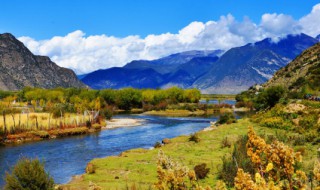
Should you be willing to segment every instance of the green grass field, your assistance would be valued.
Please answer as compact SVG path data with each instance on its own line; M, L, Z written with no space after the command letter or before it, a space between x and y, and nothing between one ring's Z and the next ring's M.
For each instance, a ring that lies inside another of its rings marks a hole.
M87 189L90 181L105 189L125 189L129 188L133 185L139 189L150 189L157 180L157 169L156 171L157 155L160 149L160 148L151 150L137 149L126 151L119 156L115 156L91 160L96 169L95 174L86 174L67 185L71 189ZM205 162L210 169L210 173L208 177L198 182L204 186L209 185L213 188L217 180L217 175L222 162L221 158L226 154L231 153L232 148L222 148L221 145L222 140L226 137L232 142L236 141L238 135L243 135L247 133L248 126L253 126L258 134L262 135L275 134L276 130L273 129L260 127L252 123L247 119L242 119L237 122L239 123L219 126L216 130L198 132L201 139L200 143L188 142L188 136L183 136L172 139L172 143L161 147L165 154L187 166L191 169L196 165ZM304 164L308 165L315 156L316 152L316 147L312 146L306 146L306 156ZM277 130L277 133L280 132L289 135L283 131Z

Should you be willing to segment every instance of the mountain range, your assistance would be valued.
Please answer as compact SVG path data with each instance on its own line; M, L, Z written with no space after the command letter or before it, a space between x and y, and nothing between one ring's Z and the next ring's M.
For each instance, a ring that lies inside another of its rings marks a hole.
M92 88L96 89L107 88L123 88L127 87L142 88L167 88L173 86L177 86L183 88L199 88L203 93L226 94L232 94L240 92L255 84L263 83L270 79L275 72L286 65L303 51L318 42L319 40L303 34L297 35L289 35L284 38L275 40L268 38L261 41L233 48L225 52L223 50L201 51L191 51L174 54L169 56L154 60L138 60L130 62L123 67L118 67L95 71L86 75L82 80L86 84Z
M48 88L63 87L76 87L83 88L88 87L80 81L72 70L60 67L50 60L49 57L43 56L38 56L34 55L18 40L12 35L8 33L3 33L5 34L0 34L0 90L19 90L27 86L32 87Z
M85 76L82 81L94 89L109 88L122 88L126 87L143 88L161 88L173 86L177 86L183 88L187 88L191 86L194 80L205 73L212 65L215 62L219 59L217 55L223 53L220 49L215 51L192 51L175 54L159 59L151 61L143 60L133 61L121 68L120 67L116 67L108 69L95 71Z

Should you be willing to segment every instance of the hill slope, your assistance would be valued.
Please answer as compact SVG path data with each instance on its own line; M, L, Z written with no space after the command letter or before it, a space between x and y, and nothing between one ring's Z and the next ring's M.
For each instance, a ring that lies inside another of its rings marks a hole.
M306 50L294 60L285 67L276 72L275 75L263 86L267 87L279 85L287 87L291 90L301 90L304 86L304 90L315 91L320 91L320 42L311 47Z
M17 90L21 89L26 86L35 87L47 88L64 87L79 87L83 88L87 86L78 80L75 74L72 70L60 67L53 62L47 57L43 56L36 56L31 53L25 46L12 35L8 33L0 34L0 90Z

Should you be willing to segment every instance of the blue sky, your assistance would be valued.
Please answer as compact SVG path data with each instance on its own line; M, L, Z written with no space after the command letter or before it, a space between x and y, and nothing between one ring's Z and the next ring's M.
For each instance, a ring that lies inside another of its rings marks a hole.
M254 22L259 23L262 15L266 13L281 13L289 15L297 19L308 13L318 1L314 0L251 0L1 0L0 27L0 33L9 32L17 36L29 36L38 40L45 39L58 35L65 35L72 31L79 30L83 31L88 35L103 34L124 37L130 35L138 35L144 37L150 34L160 34L168 32L175 33L193 21L199 21L206 22L210 20L218 20L220 16L224 15L231 14L238 20L242 20L244 16L248 16Z
M78 75L96 70L122 66L133 60L145 59L149 60L158 58L179 52L193 50L211 50L220 49L224 50L254 42L270 37L275 42L289 34L295 34L304 33L314 37L320 34L320 2L312 0L190 0L0 0L0 33L8 32L13 34L29 48L35 55L47 55L56 63L61 66L73 69Z

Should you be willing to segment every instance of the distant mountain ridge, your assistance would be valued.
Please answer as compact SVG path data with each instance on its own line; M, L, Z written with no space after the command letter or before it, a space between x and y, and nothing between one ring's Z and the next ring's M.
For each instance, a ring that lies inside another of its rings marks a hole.
M116 67L108 69L95 71L89 74L81 80L86 84L95 89L108 88L122 88L126 87L143 88L162 88L176 86L183 88L187 88L191 86L194 80L195 80L211 67L213 63L219 59L217 55L219 55L224 52L221 50L216 50L212 51L189 51L175 54L152 61L142 60L133 61L122 67Z
M222 56L207 73L202 76L196 81L194 82L193 87L199 88L205 93L219 93L234 94L242 91L255 84L260 84L265 82L272 77L274 73L282 67L286 65L303 51L318 42L316 39L301 33L300 35L289 35L277 42L274 42L269 38L263 40L255 43L251 43L241 47L232 48L224 54Z
M121 68L114 68L97 71L89 74L81 80L91 87L96 89L105 88L122 88L126 87L143 88L165 88L173 86L177 86L183 88L199 88L203 93L228 94L238 93L257 83L263 83L272 77L275 72L286 65L293 59L303 51L318 42L318 40L302 33L298 35L289 35L285 38L283 38L276 42L269 38L263 40L255 43L251 43L244 46L233 48L224 53L220 50L206 51L192 51L175 54L155 60L149 61L143 60L137 61L133 61ZM150 72L150 76L146 74Z
M77 79L76 75L72 70L60 67L53 62L46 56L36 56L31 53L26 47L11 34L5 33L0 35L0 90L19 90L27 86L34 87L48 88L63 87L76 87L83 88L88 87Z
M140 68L138 69L145 68L151 68L158 72L162 74L168 73L175 69L181 65L186 63L190 61L195 58L208 57L217 57L223 54L225 52L222 50L209 50L203 51L193 50L195 51L190 51L182 52L174 54L158 59L149 61L147 60L136 60L129 63L124 66L126 68L136 68L134 69Z

